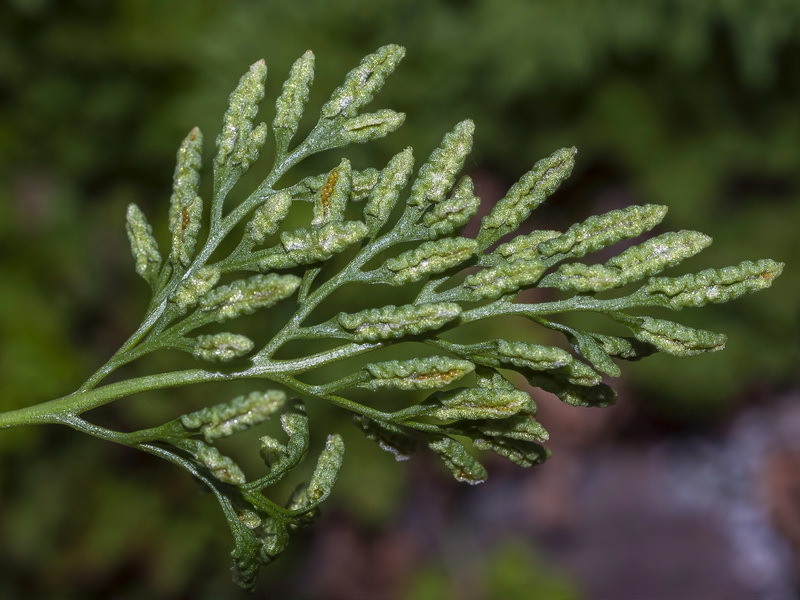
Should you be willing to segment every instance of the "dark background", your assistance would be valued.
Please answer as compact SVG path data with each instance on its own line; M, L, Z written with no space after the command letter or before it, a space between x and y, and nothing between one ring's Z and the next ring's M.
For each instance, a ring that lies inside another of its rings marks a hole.
M733 303L679 314L683 322L728 333L728 348L722 353L688 359L654 357L624 369L618 406L601 410L568 408L536 393L556 454L547 465L526 471L500 460L489 461L490 481L477 488L457 485L426 455L401 464L350 433L345 471L320 521L263 574L256 597L325 599L529 598L614 600L795 598L800 574L800 397L797 378L800 241L800 6L795 0L552 1L548 0L224 1L213 2L7 0L0 9L0 408L6 410L59 396L76 388L134 330L147 303L145 286L134 276L123 225L125 205L137 202L163 234L176 147L191 127L200 125L210 151L229 92L250 63L264 56L270 68L265 116L292 61L310 47L318 58L311 106L316 108L363 55L388 42L405 45L409 53L376 102L409 114L404 128L387 139L346 152L357 167L382 166L390 155L411 144L421 160L456 122L469 116L478 124L474 150L467 166L486 202L495 199L537 160L564 145L578 146L578 164L569 182L532 217L535 226L562 227L595 213L637 202L669 205L665 229L696 229L714 236L715 244L686 266L693 270L767 257L788 263L772 290ZM0 598L239 598L228 574L229 533L213 499L170 465L58 428L29 428L0 434ZM193 406L227 399L195 388L128 399L104 414L121 425L163 421ZM352 430L345 417L323 407L312 407L312 431ZM326 171L340 160L331 154L313 166Z

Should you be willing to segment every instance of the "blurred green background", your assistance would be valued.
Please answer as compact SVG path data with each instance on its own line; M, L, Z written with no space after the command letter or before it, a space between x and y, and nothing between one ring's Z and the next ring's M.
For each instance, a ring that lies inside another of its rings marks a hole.
M163 228L176 147L191 126L201 126L210 150L229 91L249 64L264 56L270 67L268 107L293 61L309 47L318 56L312 107L318 106L359 58L386 42L406 45L408 55L377 103L409 114L403 129L385 140L345 152L358 167L380 166L399 149L412 144L420 161L456 121L469 117L477 123L476 145L467 167L490 202L540 158L564 145L578 146L578 164L572 178L531 220L537 226L562 227L595 213L638 202L669 205L665 229L693 228L713 235L716 244L686 267L695 270L769 256L788 264L773 289L742 301L678 315L683 322L728 333L728 349L718 354L690 359L657 357L628 366L622 382L623 398L610 419L592 411L581 423L586 433L555 408L547 425L556 439L564 429L564 461L541 469L581 470L598 446L614 453L690 434L724 444L730 423L753 410L765 410L797 389L800 237L800 4L795 0L564 0L404 0L204 1L122 0L7 0L0 9L0 404L4 411L64 394L78 386L136 327L147 302L145 287L133 274L123 224L126 203L136 202ZM237 598L227 572L229 534L213 500L171 467L68 431L44 428L2 432L0 447L0 598ZM352 434L338 494L319 526L300 537L279 563L264 571L257 598L593 598L599 589L589 568L552 558L554 524L539 522L521 539L485 516L504 509L503 485L518 492L530 477L544 496L559 476L528 474L498 463L495 487L475 498L419 459L401 466ZM215 389L194 388L129 400L103 417L120 425L157 422L220 398ZM347 421L325 407L312 407L319 436ZM474 552L455 552L452 530L475 544ZM338 164L338 156L326 156L311 165L320 171ZM449 503L460 508L458 523L442 520Z

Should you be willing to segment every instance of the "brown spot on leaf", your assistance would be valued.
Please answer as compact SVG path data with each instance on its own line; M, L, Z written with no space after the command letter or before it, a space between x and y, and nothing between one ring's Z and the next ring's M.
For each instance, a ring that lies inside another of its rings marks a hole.
M338 171L333 171L329 176L324 186L321 191L320 199L324 216L328 218L330 211L330 198L334 190L339 178L339 174Z

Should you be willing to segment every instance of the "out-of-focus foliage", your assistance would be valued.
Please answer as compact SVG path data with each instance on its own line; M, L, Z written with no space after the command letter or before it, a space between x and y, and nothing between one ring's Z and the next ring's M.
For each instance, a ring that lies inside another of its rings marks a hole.
M481 561L477 573L469 570L465 562L445 565L434 563L421 570L411 583L405 597L409 600L431 600L473 598L502 598L506 600L525 600L533 598L552 600L577 600L580 596L577 586L567 580L565 576L542 562L528 546L521 542L511 541L492 549ZM475 584L480 590L476 595Z
M316 89L331 89L337 76L374 47L390 42L407 45L410 57L383 93L384 102L411 115L402 129L383 144L349 154L358 167L360 152L374 153L378 164L412 141L423 156L451 123L470 116L479 124L471 168L511 182L553 148L574 145L580 149L575 173L555 204L542 207L539 218L562 226L588 214L637 202L669 205L668 228L693 227L713 235L712 265L694 261L692 267L716 266L746 257L770 256L789 265L774 292L696 316L687 310L680 319L698 327L728 332L727 351L686 361L665 357L627 370L649 396L668 398L660 410L714 415L750 386L788 380L797 362L800 239L795 231L800 220L800 6L795 0L619 0L607 2L504 0L350 2L343 0L194 2L9 0L0 10L0 395L4 409L28 404L71 389L119 343L136 322L147 299L129 271L127 243L119 232L126 204L135 200L152 215L165 213L176 144L193 124L213 132L227 92L245 66L266 55L276 83L296 57L309 47L325 60ZM72 579L87 555L66 552L76 538L70 533L37 530L10 516L20 510L49 511L62 525L64 509L55 498L77 498L83 484L51 463L35 477L10 464L12 452L34 460L31 443L45 456L66 452L86 457L81 469L104 490L91 494L116 496L133 477L101 479L95 473L129 469L125 454L107 459L93 440L77 441L71 432L29 431L0 435L1 538L15 522L29 549L12 558L5 543L0 550L0 565L20 577L0 580L0 597L14 597L31 586L64 597L101 597L104 590L93 574L120 568L116 580L131 598L144 593L180 598L180 583L160 583L159 567L141 564L151 547L104 546L93 573ZM222 523L199 527L179 505L139 512L141 520L186 527L203 547ZM159 419L164 408L157 401L125 409L141 420ZM338 494L358 501L365 493L345 469ZM108 525L83 518L81 536L99 537ZM381 515L398 497L387 495L381 507L371 494L369 515ZM217 583L208 583L191 597L223 598ZM58 564L64 565L43 580L30 564ZM194 486L187 480L174 497L193 503ZM216 561L227 552L223 532L213 547ZM148 486L132 484L136 498L148 498ZM49 483L54 496L41 499L41 480ZM482 195L488 199L493 179L483 178ZM193 402L192 396L172 397L169 402ZM74 457L59 455L64 464L78 464ZM201 510L212 515L210 497Z

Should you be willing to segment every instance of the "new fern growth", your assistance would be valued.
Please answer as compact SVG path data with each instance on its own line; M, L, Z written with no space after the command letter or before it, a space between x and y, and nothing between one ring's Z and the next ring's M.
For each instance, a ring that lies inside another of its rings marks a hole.
M767 259L675 277L659 274L706 248L712 239L695 231L665 233L640 241L601 263L580 260L621 240L638 238L658 225L667 212L664 206L634 206L591 217L562 231L541 231L510 237L572 172L576 149L563 148L536 163L482 219L475 239L460 233L480 208L471 178L459 175L472 145L473 122L459 122L415 173L411 148L399 152L381 169L354 170L346 158L328 172L288 185L278 185L293 167L315 153L380 138L400 127L405 115L390 110L364 111L405 53L391 44L364 58L323 106L318 120L304 139L295 141L314 75L314 55L309 51L295 63L277 99L271 127L255 120L265 93L266 64L254 63L231 94L212 164L213 190L209 199L200 194L203 140L200 130L192 130L179 148L169 209L170 248L162 253L143 212L133 204L127 210L127 227L136 271L152 288L152 298L140 328L79 390L62 398L0 415L0 427L54 422L161 457L191 473L215 494L233 534L234 579L244 588L253 588L258 569L284 551L292 531L308 523L331 491L344 456L343 440L331 432L309 481L283 503L264 494L305 458L311 434L303 401L328 402L350 412L362 433L402 460L422 444L438 455L457 480L479 484L487 475L473 449L492 451L526 468L546 460L548 434L535 417L536 405L507 378L514 370L534 385L575 406L607 406L616 394L602 379L621 375L615 359L636 360L658 351L683 357L723 349L725 336L636 313L646 307L677 309L727 301L769 287L783 265ZM256 391L146 429L126 433L102 427L84 418L86 411L139 392L205 382L246 379L260 383ZM512 314L564 335L569 349L528 341L493 339L465 344L449 333L466 324ZM381 305L324 318L317 311L337 289L354 286L394 286L414 290L409 303ZM273 418L279 421L284 435L259 438L265 473L252 479L214 444ZM177 349L197 357L198 367L102 384L107 376L123 365L161 349ZM294 311L271 340L218 329L238 317L269 309L281 303ZM243 201L231 203L229 193L258 158L272 131L272 164L262 182ZM594 313L626 327L630 335L611 335L578 329L557 321L560 315L578 311ZM365 354L363 365L323 383L309 375L328 365ZM381 399L388 390L429 392L422 400L389 413ZM291 358L283 350L289 342L327 340L327 349ZM409 358L382 361L368 356L376 350L411 341ZM302 228L287 227L293 207L310 204L310 220ZM547 301L532 304L517 298L520 290L552 287ZM321 271L324 264L343 251L350 258L335 273ZM377 391L374 402L360 403L347 396L355 388Z

